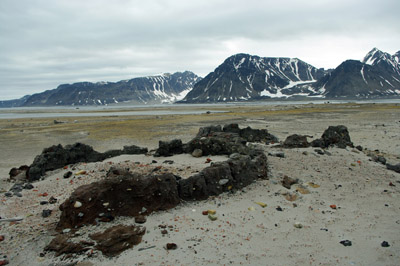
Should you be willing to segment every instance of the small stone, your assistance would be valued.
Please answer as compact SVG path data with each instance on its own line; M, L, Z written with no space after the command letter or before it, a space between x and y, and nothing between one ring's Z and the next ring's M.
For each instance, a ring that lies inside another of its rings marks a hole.
M166 245L166 249L169 250L176 250L177 248L177 244L173 243L167 243Z
M202 157L203 153L204 152L200 149L195 149L192 153L191 155L196 158Z
M8 265L9 263L10 262L6 259L2 259L4 260L0 260L0 266L4 265Z
M23 188L27 190L33 189L35 187L30 183L26 183Z
M22 197L22 194L19 192L14 192L14 195L18 197Z
M297 223L294 224L294 227L299 229L303 228L303 225L302 224L297 222Z
M136 217L135 218L135 223L141 224L146 223L147 220L145 216L141 215L140 215Z
M77 200L74 204L75 209L76 208L80 208L82 205L82 203L78 201Z
M352 242L349 240L342 240L344 241L340 241L340 245L341 244L345 246L352 246Z
M219 185L222 185L220 186L227 184L229 181L229 179L223 179L219 180Z
M218 219L217 216L213 215L209 213L208 216L208 218L212 221L214 221Z
M71 230L70 228L67 228L63 230L62 233L65 234L69 233Z
M3 194L7 197L12 197L13 195L13 193L11 192L7 192Z
M164 230L161 231L161 234L164 235L168 234L168 231L164 229Z
M42 201L41 200L40 205L45 205L50 203L47 201Z
M390 245L387 241L383 241L381 244L382 247L390 247Z
M4 235L0 235L0 242L4 241L5 238Z
M103 203L104 208L105 207L108 207L109 205L109 203L107 202L105 203Z
M275 209L278 211L283 211L283 209L279 206Z
M45 218L49 217L51 215L52 211L53 210L45 209L47 210L43 210L42 213L42 217Z
M57 199L52 196L51 198L50 196L49 202L50 204L54 204L57 203Z
M82 218L84 215L84 213L80 212L79 214L78 212L78 217Z
M70 171L66 172L63 176L63 178L67 179L67 178L71 177L73 173Z

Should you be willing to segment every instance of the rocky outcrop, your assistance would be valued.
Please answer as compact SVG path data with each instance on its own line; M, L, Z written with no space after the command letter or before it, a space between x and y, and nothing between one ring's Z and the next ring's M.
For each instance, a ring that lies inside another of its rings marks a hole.
M79 254L84 252L90 249L94 244L94 243L83 241L76 243L71 241L68 235L61 234L63 235L58 235L45 247L45 251L52 251L56 253L56 256L59 256L63 254Z
M175 140L167 141L159 141L159 147L156 151L154 155L156 157L164 156L165 157L171 156L175 154L182 154L183 152L183 145L181 140L179 139L173 139Z
M284 142L283 145L284 148L306 148L310 146L310 144L307 140L307 137L309 136L294 134L289 136L288 136Z
M82 186L76 189L69 198L60 206L61 214L57 229L76 228L88 224L94 224L100 221L107 221L111 220L116 216L137 216L143 214L148 214L154 211L170 209L176 206L180 201L175 176L170 173L159 175L145 175L133 174L125 170L112 168L109 172L106 179L101 181Z
M253 156L247 155L233 154L232 158L225 162L216 163L211 166L204 169L199 173L186 179L181 179L178 184L179 194L180 198L184 200L202 200L212 196L218 195L224 192L245 187L259 178L264 179L268 179L267 158L263 152L259 151L257 155Z
M95 248L101 251L104 255L109 257L116 256L123 252L123 251L132 247L138 244L142 241L142 238L146 231L145 227L137 226L134 225L130 226L121 225L117 225L107 229L103 232L90 235L91 239L97 242Z
M329 126L327 130L325 130L321 138L315 140L311 142L311 146L314 147L326 148L330 146L336 146L340 148L346 148L346 146L354 147L353 143L351 141L349 133L347 127L342 125L338 125L340 126Z
M77 143L63 147L61 144L52 146L43 150L43 151L40 155L36 156L32 164L28 167L20 167L19 169L13 168L10 172L10 179L24 172L27 180L31 181L39 180L45 173L47 171L58 169L70 164L73 164L81 162L94 162L101 161L106 159L124 154L144 154L148 152L147 148L141 148L134 145L130 146L126 146L121 150L112 150L101 153L94 150L91 146L80 143Z

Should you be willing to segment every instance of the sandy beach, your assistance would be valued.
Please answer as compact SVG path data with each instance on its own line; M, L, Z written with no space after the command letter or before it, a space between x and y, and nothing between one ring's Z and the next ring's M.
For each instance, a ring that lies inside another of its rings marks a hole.
M285 157L268 156L269 180L259 180L240 190L210 198L203 201L183 202L173 209L152 213L143 225L147 229L141 243L112 258L106 257L98 250L80 255L55 257L54 252L43 252L44 248L57 233L55 229L61 213L58 207L79 186L103 179L111 166L129 167L142 174L156 168L185 178L198 172L209 165L207 158L214 162L225 161L228 156L204 156L196 159L187 153L170 157L154 157L150 155L125 155L93 163L81 163L47 173L45 179L34 183L34 190L23 190L22 197L0 195L0 217L5 218L22 217L22 222L0 222L0 234L5 238L0 243L0 258L9 261L10 265L255 265L400 265L400 174L387 169L385 165L373 160L369 153L379 154L391 164L400 164L400 104L347 103L339 104L204 106L192 106L199 114L137 115L116 116L104 111L104 115L92 117L64 117L59 119L41 118L0 119L0 141L2 149L0 163L1 191L6 192L13 184L7 181L10 168L31 164L34 158L45 148L55 144L65 145L80 142L90 145L96 150L102 152L112 149L120 149L126 145L135 145L153 150L157 148L159 140L181 139L186 143L195 136L200 127L238 123L241 128L249 126L255 129L266 129L282 141L292 134L308 135L310 140L319 138L329 126L343 125L347 127L354 145L362 146L362 151L349 147L342 149L335 147L327 149L325 154L318 153L315 148L301 148L285 149L259 143L254 144L267 154L284 153ZM88 235L116 224L134 225L134 218L117 217L114 221L96 226L86 226L79 229L75 239L89 239ZM64 179L63 175L72 168L74 173L84 169L87 174ZM282 186L284 176L299 180L289 189ZM201 213L206 210L215 210L217 219L213 221ZM58 199L56 204L39 204L53 196ZM165 247L167 243L176 243L177 249L168 251ZM43 209L52 209L51 215L43 219L42 214ZM185 106L166 106L165 110L190 108ZM351 241L351 247L340 244L345 240ZM167 228L167 233L161 234L160 225ZM172 160L174 164L167 164L164 160ZM389 247L381 246L385 240Z

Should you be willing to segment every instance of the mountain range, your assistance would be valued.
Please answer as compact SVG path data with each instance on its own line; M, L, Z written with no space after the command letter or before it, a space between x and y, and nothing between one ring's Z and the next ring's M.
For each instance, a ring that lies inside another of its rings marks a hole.
M360 99L381 98L400 97L400 51L393 56L374 48L365 57L362 61L348 60L339 65L336 69L326 70L316 68L296 58L265 58L243 54L234 55L225 60L222 64L195 85L181 102L186 103L195 103L276 99L297 99L312 98L335 99Z
M362 61L352 60L346 60L335 69L326 70L321 68L317 68L297 58L280 58L262 57L245 54L237 54L228 58L212 72L207 75L204 79L189 71L138 78L116 82L83 82L61 85L54 89L31 95L27 95L20 99L5 101L0 101L0 107L43 106L57 106L104 105L128 102L135 104L180 103L204 103L246 101L277 99L308 99L312 98L331 99L360 99L383 98L400 98L400 51L392 55L374 48L366 55Z

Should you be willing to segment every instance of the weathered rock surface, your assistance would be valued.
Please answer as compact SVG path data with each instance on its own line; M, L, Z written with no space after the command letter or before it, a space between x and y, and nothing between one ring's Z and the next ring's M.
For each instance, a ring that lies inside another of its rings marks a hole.
M386 164L387 169L394 171L398 173L400 173L400 163L395 165L390 164Z
M311 142L311 146L314 147L326 148L333 145L343 149L347 146L354 147L353 143L351 141L349 133L347 127L342 125L338 125L340 126L329 126L327 130L325 130L321 138L315 140Z
M158 175L148 175L144 176L137 174L132 174L127 171L113 168L109 172L106 179L101 181L82 186L76 189L69 198L59 207L62 212L57 228L59 230L67 228L75 228L87 224L93 224L101 220L105 221L103 217L128 216L137 216L143 214L148 214L154 211L170 209L176 206L180 201L175 176L169 173Z
M240 129L238 124L228 124L222 128L220 125L216 126L212 126L200 128L198 133L196 137L205 137L210 136L210 134L219 132L234 133L248 142L262 142L268 144L272 142L278 142L278 139L267 131L266 129L253 129L250 127Z
M63 254L78 253L76 254L82 253L91 248L94 244L89 242L84 241L77 243L72 242L67 235L59 234L61 235L57 235L45 248L45 251L52 251L56 252L56 256L59 256Z
M97 242L95 248L101 251L105 255L110 257L118 255L125 250L130 248L135 245L139 244L142 240L142 238L146 231L145 227L135 226L117 225L107 229L101 233L97 233L90 235L91 239Z
M283 145L284 148L306 148L310 146L310 144L307 140L307 136L303 135L294 134L289 136L288 136L284 142Z
M104 153L100 153L94 150L91 146L80 143L76 143L74 144L63 147L61 144L52 146L43 150L43 152L35 158L32 164L27 168L22 165L19 169L13 168L10 172L10 177L20 174L24 170L26 173L26 179L32 181L39 180L44 175L46 171L58 169L63 167L69 164L73 164L81 162L94 162L101 161L106 159L124 154L143 154L148 152L147 148L141 148L134 145L130 146L126 146L121 150L111 150Z
M156 157L165 156L163 157L171 156L175 154L182 154L183 152L183 145L181 140L179 139L173 139L175 140L167 141L159 141L159 147L155 153L154 156Z

